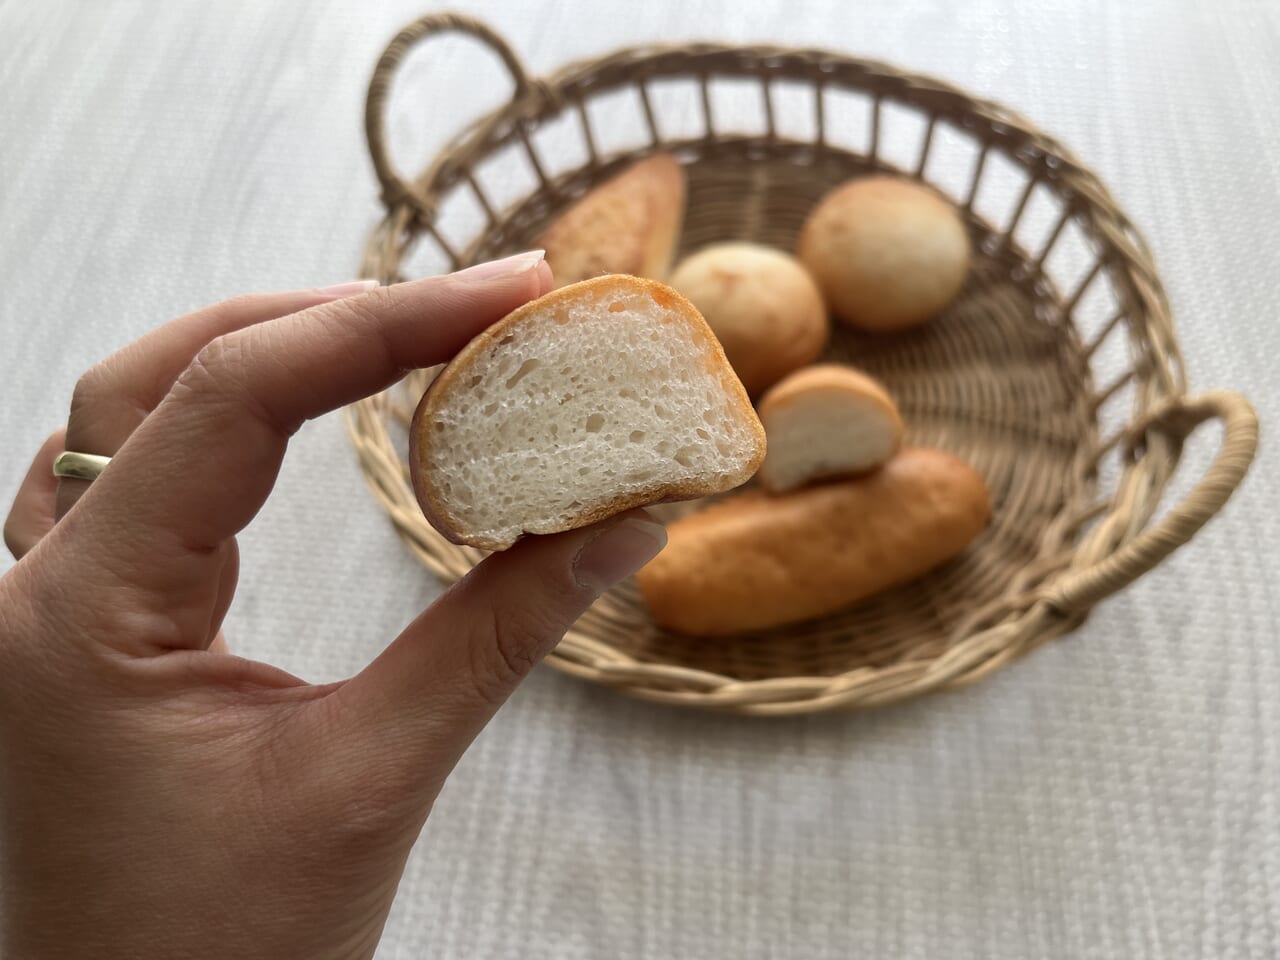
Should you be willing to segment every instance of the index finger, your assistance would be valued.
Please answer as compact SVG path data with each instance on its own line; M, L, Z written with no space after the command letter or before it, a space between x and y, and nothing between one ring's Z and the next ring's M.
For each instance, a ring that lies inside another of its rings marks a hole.
M219 337L202 350L153 413L139 426L82 500L78 526L119 560L122 549L158 577L181 575L174 563L184 554L205 554L244 527L262 505L273 486L289 437L307 420L380 391L411 369L445 362L476 334L517 307L551 289L551 274L538 250L450 275L384 287L363 295L323 305Z

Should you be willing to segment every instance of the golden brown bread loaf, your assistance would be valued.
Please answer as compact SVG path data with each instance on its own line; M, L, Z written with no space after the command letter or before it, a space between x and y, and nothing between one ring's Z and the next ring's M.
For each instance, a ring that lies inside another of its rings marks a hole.
M768 452L759 474L760 482L772 493L782 493L824 478L854 475L882 465L901 448L905 427L895 403L880 383L855 369L839 364L821 364L800 369L772 387L759 402L758 411L766 432Z
M798 239L798 257L814 277L835 317L851 325L872 332L895 331L925 322L947 305L962 288L969 270L971 254L968 233L955 207L932 189L905 179L880 176L852 180L829 193L811 213Z
M636 576L639 589L656 622L670 629L698 636L720 636L765 629L828 614L919 576L961 553L986 526L992 509L983 479L969 466L950 454L930 449L907 449L869 476L809 488L781 496L770 496L760 490L751 490L668 526L668 546Z
M678 161L669 154L658 154L640 161L584 195L539 236L535 245L544 248L557 288L605 274L626 274L662 280L669 269L677 245L685 204L685 175Z
M726 243L709 246L684 259L671 274L670 285L688 298L703 315L721 343L731 363L750 395L755 396L789 373L817 359L826 344L829 330L826 308L815 282L792 255L751 243Z

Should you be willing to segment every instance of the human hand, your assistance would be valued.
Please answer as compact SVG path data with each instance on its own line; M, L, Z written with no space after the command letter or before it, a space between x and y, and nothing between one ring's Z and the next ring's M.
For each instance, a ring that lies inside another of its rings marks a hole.
M448 773L470 742L524 676L598 594L648 561L666 540L661 528L637 512L594 527L525 541L483 562L421 615L362 672L345 682L314 686L273 667L224 653L219 630L237 584L236 536L269 495L290 435L306 420L384 388L408 369L443 362L485 326L551 287L550 270L528 255L452 275L367 291L356 288L250 296L201 310L158 329L91 370L77 386L68 425L45 443L15 501L4 535L18 562L0 581L0 955L17 958L367 957L372 956L409 851ZM113 457L96 481L53 481L49 465L63 447Z

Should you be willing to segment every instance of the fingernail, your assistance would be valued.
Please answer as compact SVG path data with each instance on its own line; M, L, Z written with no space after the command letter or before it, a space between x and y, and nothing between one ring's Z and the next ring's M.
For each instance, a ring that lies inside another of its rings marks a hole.
M633 517L603 531L583 547L574 562L574 576L580 585L602 592L632 575L657 555L667 543L667 535L664 527L658 523Z
M369 291L379 286L379 281L371 279L365 279L336 284L317 288L315 292L333 298L338 298L356 295Z
M457 272L454 276L467 281L489 281L500 277L515 276L530 271L544 260L545 250L538 249L517 254L502 259L481 263Z

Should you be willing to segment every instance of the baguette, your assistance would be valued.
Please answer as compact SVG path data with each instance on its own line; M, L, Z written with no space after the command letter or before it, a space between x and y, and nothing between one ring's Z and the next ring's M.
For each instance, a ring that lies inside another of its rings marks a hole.
M724 348L728 358L750 395L756 396L789 373L817 359L827 342L829 326L823 298L811 277L793 256L767 247L746 243L725 243L707 247L680 262L670 277L670 285L689 298L704 316Z
M956 457L931 449L906 449L878 471L862 478L823 485L776 497L754 489L668 526L668 546L636 575L638 587L656 623L691 636L722 636L769 628L826 615L919 576L961 553L987 525L991 508L983 478Z
M767 455L759 474L762 485L772 493L783 493L821 479L858 474L882 465L902 447L904 423L891 397L877 381L849 367L836 364L824 364L801 369L776 385L760 400L758 410L767 435Z
M752 476L764 457L764 433L748 398L705 321L683 297L658 282L611 275L557 290L521 307L473 339L438 376L421 399L411 423L409 461L414 491L427 519L451 541L493 550L506 548L525 533L552 533L583 526L630 508L667 500L688 499L737 487Z
M678 161L669 154L657 154L638 162L583 196L538 237L534 246L544 248L558 288L604 274L628 274L662 280L671 266L680 231L685 203L685 175Z

